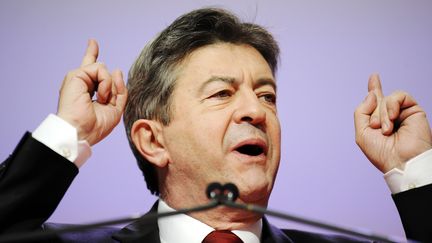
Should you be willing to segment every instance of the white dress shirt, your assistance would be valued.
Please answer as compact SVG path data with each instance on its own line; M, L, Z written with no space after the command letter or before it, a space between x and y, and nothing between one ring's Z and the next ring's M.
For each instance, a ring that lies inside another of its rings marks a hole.
M79 169L91 155L91 148L87 141L78 141L78 137L76 128L54 114L50 114L39 126L32 134L32 137L62 156L75 164Z
M185 243L201 243L204 238L215 229L198 220L185 214L181 214L173 216L158 219L159 234L161 243L168 243L172 242ZM254 223L254 224L242 229L231 231L235 234L245 243L258 243L260 242L262 227L262 219ZM158 213L176 211L168 206L161 198L158 205Z

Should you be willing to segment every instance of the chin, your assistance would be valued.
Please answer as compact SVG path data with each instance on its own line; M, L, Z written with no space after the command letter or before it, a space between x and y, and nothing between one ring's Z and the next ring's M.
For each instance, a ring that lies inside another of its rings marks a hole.
M239 178L234 182L237 186L239 190L240 195L239 196L239 201L246 203L250 203L257 204L263 206L267 206L268 199L269 199L272 188L273 183L264 176L256 177L252 177L243 177Z

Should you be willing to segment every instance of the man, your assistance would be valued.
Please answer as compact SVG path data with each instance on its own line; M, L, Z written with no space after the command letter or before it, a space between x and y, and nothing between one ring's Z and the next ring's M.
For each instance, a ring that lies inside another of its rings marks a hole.
M110 74L102 64L97 63L98 47L95 41L90 41L81 67L66 76L61 89L57 116L51 116L31 135L27 134L8 161L4 162L0 183L0 225L4 232L38 229L53 211L89 153L89 147L106 137L118 123L123 112L129 142L145 177L149 190L161 198L151 211L164 212L208 203L204 192L210 182L232 182L238 186L240 193L239 202L257 204L266 208L275 179L280 159L280 124L277 116L275 75L279 49L272 36L260 26L239 22L236 17L220 9L200 9L181 16L145 47L130 71L127 91L120 70ZM372 163L385 174L391 188L408 237L419 240L432 240L427 220L432 213L428 205L431 201L431 177L426 173L410 181L406 178L431 165L432 133L423 111L407 93L398 92L384 98L378 75L372 75L369 81L369 94L355 111L356 137L357 143ZM149 224L138 221L117 232L112 229L100 229L88 234L65 235L63 239L98 241L108 240L114 232L114 239L125 242L200 242L215 230L230 230L244 242L344 242L357 240L340 236L328 236L292 230L278 230L260 215L244 211L220 207L208 211L160 220ZM415 181L418 188L409 190L404 186ZM96 91L96 102L91 99Z

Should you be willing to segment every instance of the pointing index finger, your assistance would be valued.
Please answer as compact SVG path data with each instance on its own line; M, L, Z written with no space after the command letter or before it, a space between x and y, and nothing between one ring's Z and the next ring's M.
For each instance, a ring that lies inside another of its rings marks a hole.
M374 92L379 100L384 97L382 90L381 80L380 79L379 75L375 73L370 76L368 84L368 90L369 92L372 91Z
M98 55L99 49L97 41L93 39L89 39L87 48L84 56L82 60L81 67L95 63L97 59Z
M370 126L373 128L380 128L381 124L380 123L380 115L379 113L381 101L384 97L382 90L381 82L379 76L376 72L375 74L372 74L369 78L368 85L368 89L369 93L372 92L375 94L378 106L376 108L373 112L370 118Z

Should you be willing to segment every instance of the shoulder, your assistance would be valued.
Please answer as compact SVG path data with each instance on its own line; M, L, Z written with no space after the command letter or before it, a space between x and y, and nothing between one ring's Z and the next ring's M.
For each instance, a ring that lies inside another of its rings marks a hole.
M263 217L263 225L262 238L264 243L271 242L307 242L334 243L339 242L349 243L352 242L352 243L357 242L357 243L364 242L371 242L357 238L335 234L326 234L311 232L304 231L291 229L281 229L269 223L266 217Z
M311 232L297 230L289 229L281 229L282 232L295 242L320 242L324 243L345 242L349 243L350 242L369 242L371 241L362 240L360 239L347 236L335 234L326 234Z
M112 237L113 234L119 231L119 228L111 227L99 227L89 230L82 230L75 232L70 232L61 234L56 237L58 242L67 243L71 242L78 243L76 242L84 243L88 243L92 242L97 243L108 243L117 242ZM43 227L45 231L52 230L60 230L72 227L77 225L66 224L50 223L44 223Z

